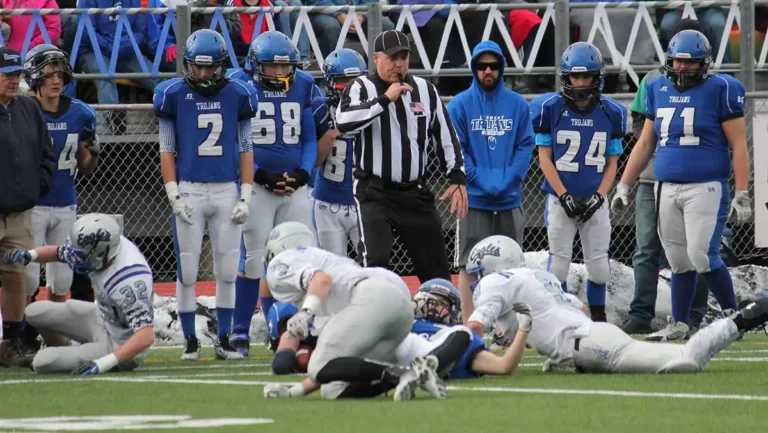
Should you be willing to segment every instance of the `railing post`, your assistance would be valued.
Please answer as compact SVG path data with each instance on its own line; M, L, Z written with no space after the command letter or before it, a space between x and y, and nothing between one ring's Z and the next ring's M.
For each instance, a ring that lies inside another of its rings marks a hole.
M556 69L558 68L562 54L566 50L570 43L569 5L568 4L568 0L555 0L555 43L554 64ZM559 80L555 79L556 89L560 91L560 84Z
M755 30L755 5L754 0L741 0L740 5L741 22L740 31L740 58L741 80L747 93L755 91L755 42L754 38ZM754 153L753 122L755 105L753 98L745 98L745 105L744 110L746 114L745 118L746 126L747 144L751 162L753 159ZM752 179L754 170L750 170L750 182Z
M191 33L191 10L189 5L178 5L176 8L176 40L178 52L176 61L177 65L177 76L182 77L184 69L183 62L184 51L186 46L187 40Z
M381 5L379 2L373 2L366 7L368 7L367 18L368 22L367 27L368 35L367 33L368 51L368 67L369 71L375 71L375 64L373 60L374 46L374 42L376 38L382 31L382 19L383 13Z

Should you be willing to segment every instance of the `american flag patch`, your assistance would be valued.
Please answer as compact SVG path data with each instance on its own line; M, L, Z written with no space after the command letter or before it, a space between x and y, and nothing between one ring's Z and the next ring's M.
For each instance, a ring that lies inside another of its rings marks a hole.
M420 115L424 113L424 107L422 103L420 102L411 102L410 104L410 108L411 112L415 114Z

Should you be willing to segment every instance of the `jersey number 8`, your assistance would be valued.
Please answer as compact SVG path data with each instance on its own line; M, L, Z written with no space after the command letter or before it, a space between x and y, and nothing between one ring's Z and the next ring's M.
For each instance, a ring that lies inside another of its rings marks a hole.
M276 113L275 104L271 102L260 102L258 105L259 116L252 122L252 127L255 145L271 145L277 143L277 134L276 121L274 117ZM285 102L280 104L280 114L283 125L282 130L281 143L287 145L294 145L299 143L299 138L301 130L301 105L296 102Z
M556 138L556 144L561 145L569 145L566 151L556 162L556 167L559 172L578 172L580 168L579 163L574 161L581 144L581 135L579 131L565 130L558 130ZM597 173L602 173L605 165L605 155L607 144L607 133L603 131L596 131L593 135L588 149L584 159L584 166L595 166Z
M346 167L345 165L347 146L346 142L341 140L335 140L334 146L327 155L323 171L323 177L334 182L344 182Z

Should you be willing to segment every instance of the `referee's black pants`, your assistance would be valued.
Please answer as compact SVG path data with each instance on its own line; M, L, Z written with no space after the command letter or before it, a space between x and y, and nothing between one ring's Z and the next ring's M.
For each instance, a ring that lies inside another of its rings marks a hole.
M397 230L408 252L418 277L422 283L433 278L442 278L450 280L450 271L442 229L442 225L434 201L434 196L422 182L399 184L384 181L377 177L370 176L362 179L355 179L354 193L358 209L358 223L360 231L360 243L358 249L365 267L379 267L388 268L390 256L394 240L393 229Z

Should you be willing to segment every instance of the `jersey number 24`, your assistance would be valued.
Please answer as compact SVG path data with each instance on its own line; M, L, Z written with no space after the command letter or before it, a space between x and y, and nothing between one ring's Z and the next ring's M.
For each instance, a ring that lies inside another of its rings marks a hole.
M568 145L566 152L557 159L556 164L556 169L560 172L580 172L579 162L574 161L581 145L581 134L579 131L567 130L558 130L556 137L556 145ZM598 174L602 173L605 165L605 155L607 144L607 133L604 131L595 131L584 159L584 166L594 166Z

